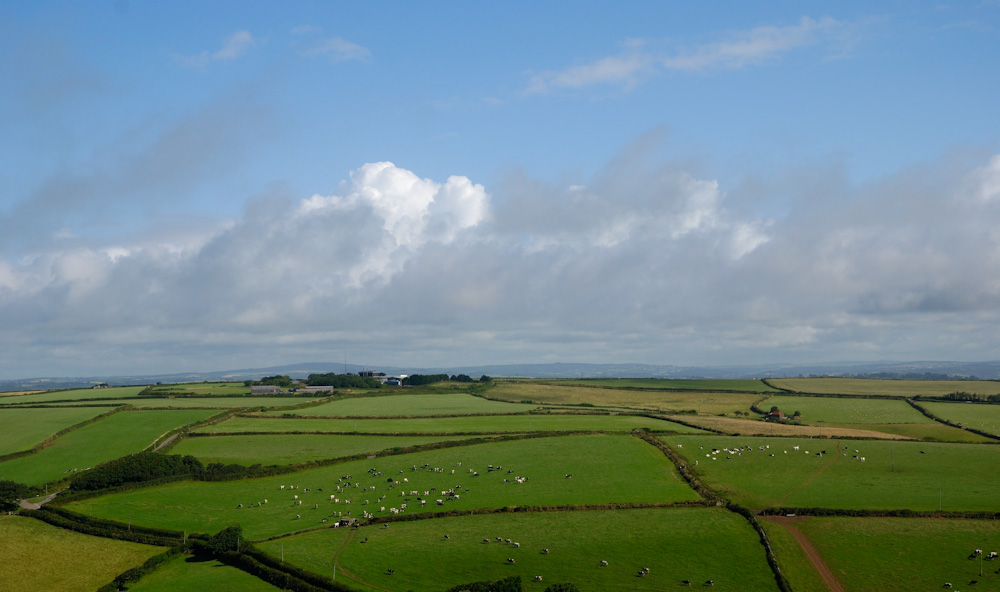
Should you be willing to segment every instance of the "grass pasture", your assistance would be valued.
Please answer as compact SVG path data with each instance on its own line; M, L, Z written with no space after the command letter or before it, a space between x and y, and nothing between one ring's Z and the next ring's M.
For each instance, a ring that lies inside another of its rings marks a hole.
M627 431L644 428L685 433L691 433L699 430L668 421L640 416L622 415L582 415L553 413L536 415L482 416L393 419L349 419L254 417L238 416L215 425L207 426L198 430L205 433L278 432L310 432L392 434L427 434L524 433L542 431Z
M820 377L822 378L782 378L768 379L769 383L778 388L803 393L839 394L859 396L872 395L892 396L901 398L919 396L941 396L956 392L966 392L985 395L1000 394L1000 381L981 381L943 380L939 381L838 378Z
M683 392L635 390L573 386L561 386L532 382L500 383L488 392L490 397L507 401L520 402L530 401L536 404L576 405L585 404L601 407L631 408L667 412L682 412L693 410L705 414L728 414L749 409L752 403L759 399L761 395L733 392Z
M946 581L953 584L952 590L977 590L983 592L1000 591L1000 574L996 574L999 561L983 562L983 576L979 575L980 561L968 558L975 548L982 548L988 552L1000 549L1000 522L975 520L929 520L898 518L860 518L814 517L795 523L795 527L805 534L822 555L825 561L844 588L850 592L865 592L875 590L942 590ZM974 579L978 584L969 585Z
M968 427L974 428L995 435L1000 435L1000 405L992 404L962 403L930 403L921 401L919 404L938 417Z
M88 401L56 403L52 406L86 406L115 404L126 405L141 409L146 408L213 408L217 409L242 408L257 410L264 408L293 406L317 400L316 398L288 397L262 397L240 396L217 397L201 396L188 396L186 397L147 397L128 399L113 399Z
M12 396L7 396L0 398L0 405L41 404L45 404L57 401L76 401L88 399L116 399L136 396L143 390L143 386L131 386L127 387L117 387L98 389L80 389L64 390Z
M714 591L763 591L778 590L754 531L741 516L717 508L671 508L661 509L570 512L542 512L445 518L362 528L353 535L340 529L326 529L259 544L260 549L277 558L283 553L286 561L320 574L332 573L331 562L336 553L338 569L337 578L362 590L444 590L460 584L520 575L525 592L541 592L552 583L571 581L582 591L643 591L683 589L682 580L691 580L698 587L707 580L715 580ZM497 536L521 543L519 548L495 540ZM649 576L637 577L637 570L649 566ZM532 581L537 574L544 578L541 582Z
M149 558L164 551L162 548L90 536L55 527L41 521L24 517L0 515L0 586L6 592L78 592L82 590L96 590L127 569L140 565Z
M298 435L240 435L184 438L170 450L172 454L197 456L203 463L219 462L226 463L277 465L303 463L309 461L344 457L366 453L377 453L397 447L407 447L435 442L461 439L461 436L414 437L407 436L329 435L302 434Z
M451 448L337 464L287 475L231 482L181 482L109 495L68 504L70 510L123 521L129 514L137 523L179 530L213 533L230 524L241 523L247 538L256 539L323 525L322 519L372 512L376 516L391 516L390 508L407 502L406 514L514 506L628 503L663 503L696 500L698 496L681 480L674 467L659 450L633 436L587 435L516 440ZM461 497L437 506L435 499L449 498L440 492L453 488ZM350 487L337 479L351 474ZM488 471L489 464L504 467L497 471ZM422 510L418 498L430 500ZM515 477L528 477L524 483L515 483ZM377 476L367 473L370 468L383 473ZM268 504L249 507L267 498ZM280 487L298 485L296 490Z
M0 408L0 455L23 451L31 448L57 432L71 426L90 419L108 411L108 409L94 408Z
M814 507L848 509L936 511L939 507L939 491L942 510L949 511L996 511L996 492L1000 487L1000 473L990 469L1000 466L1000 446L975 444L840 440L787 438L663 436L663 440L685 456L706 485L723 492L741 504L756 509L778 506ZM740 454L725 453L724 448L751 447ZM712 461L712 449L722 450ZM829 452L824 456L816 455L821 450ZM854 456L864 457L866 461L855 460Z
M189 421L195 422L215 414L215 410L169 410L165 411L127 411L119 412L70 432L54 440L51 444L35 454L0 463L0 477L31 485L37 485L70 477L74 469L83 470L99 463L140 451L151 444L158 436Z
M558 386L580 386L602 388L638 389L647 390L729 392L770 393L781 392L759 380L695 379L623 378L602 378L600 379L579 379L539 380L540 383Z
M415 394L361 397L348 398L293 411L298 415L333 416L337 417L354 416L376 416L394 417L439 415L467 415L489 413L518 413L530 411L538 407L534 405L493 401L467 394L457 393L443 393L441 394ZM267 414L278 414L282 411L272 411Z
M886 439L907 439L911 436L898 435L874 430L875 426L865 426L872 429L809 426L765 421L711 416L673 416L675 419L710 430L741 436L791 436L812 438L825 436L830 437ZM941 431L951 430L957 432L962 431L941 424Z
M241 382L220 382L210 383L207 382L203 383L185 383L162 385L157 385L149 387L150 393L157 395L176 393L191 394L202 396L216 396L249 395L251 391L250 387L246 386Z
M214 592L276 592L280 589L250 574L215 560L199 560L193 557L178 556L146 575L138 582L129 584L127 589L133 592L174 592L188 590L210 590Z
M847 426L878 424L935 423L902 400L851 398L777 396L770 398L761 405L762 410L766 411L775 405L789 417L796 411L803 413L799 421L806 424L815 425L819 422L832 425Z

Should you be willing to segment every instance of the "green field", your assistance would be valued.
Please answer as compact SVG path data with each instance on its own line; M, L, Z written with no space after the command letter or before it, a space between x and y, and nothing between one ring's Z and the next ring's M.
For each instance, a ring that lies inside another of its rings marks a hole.
M679 477L674 467L659 450L632 436L589 435L527 439L451 448L344 463L279 476L231 482L179 482L148 489L125 492L69 504L67 508L101 517L123 519L131 514L137 523L179 530L215 532L230 524L241 523L248 538L255 539L322 525L322 519L350 515L358 518L366 510L377 516L392 516L391 508L407 502L407 513L541 505L631 503L659 503L694 500L698 497ZM453 488L461 497L437 506L436 500L449 498L440 492ZM351 474L350 487L337 480ZM488 464L504 468L490 473ZM422 511L418 498L429 500ZM371 476L369 469L380 471L382 475ZM268 504L249 507L267 498ZM522 484L515 477L528 477ZM297 489L280 489L283 484Z
M983 576L980 576L980 561L968 559L974 549L981 548L988 552L1000 549L1000 522L973 520L928 520L897 518L824 518L808 518L795 524L821 553L831 570L846 590L859 592L875 590L942 590L946 581L953 584L952 590L975 590L995 592L1000 589L1000 575L996 574L997 562L984 562ZM975 579L979 584L969 585Z
M740 503L756 509L778 506L816 507L846 509L905 509L934 512L939 507L939 491L942 509L952 511L977 511L996 510L1000 473L989 468L1000 467L1000 446L990 445L891 441L818 440L790 438L663 436L664 440L685 456L706 485L723 492ZM740 454L722 452L712 461L711 450L744 446L753 448ZM865 461L855 460L853 456L865 457ZM830 454L816 456L823 449ZM834 454L839 445L842 453ZM770 447L760 452L759 446Z
M127 399L113 399L90 401L55 403L54 406L86 406L115 404L122 405L130 405L137 408L215 408L219 409L244 407L254 410L271 407L283 407L297 405L317 400L316 398L291 397L260 397L242 396L218 397L198 396L196 397L147 397Z
M359 397L348 398L294 411L297 415L338 416L394 416L459 415L494 413L519 413L533 410L538 406L492 401L471 395L458 393L446 393L442 394L417 394ZM281 411L268 412L275 415Z
M821 576L812 564L799 543L786 529L765 519L761 519L760 523L766 533L782 573L788 579L793 591L825 591L827 588Z
M109 409L93 408L0 408L0 455L27 450L38 444L50 436L63 429L105 413Z
M77 470L84 470L100 463L143 450L162 434L189 421L195 422L215 414L215 410L169 410L165 411L125 411L117 413L64 435L39 452L31 455L0 463L0 477L31 485L36 485L69 477Z
M738 515L716 508L673 508L667 509L570 512L544 512L457 517L360 528L354 535L352 529L327 529L259 544L268 554L320 574L332 573L331 562L336 553L339 579L363 590L444 590L463 583L520 575L526 592L540 592L555 582L573 582L582 591L643 591L683 589L682 580L691 580L699 589L705 580L714 580L713 590L762 592L778 589L752 527ZM496 540L496 536L521 544L519 548ZM648 576L636 577L642 567L649 567ZM542 575L542 582L534 582L535 575Z
M398 447L407 447L434 442L462 439L461 436L435 436L431 437L347 435L267 435L196 437L182 439L172 450L170 454L192 455L207 463L211 462L272 465L294 464L316 460L337 458L366 453L375 453Z
M1000 435L1000 405L991 404L963 403L930 403L921 401L919 404L938 417L945 419L964 426L980 430L995 435Z
M605 379L579 379L539 380L540 383L561 386L577 386L607 388L661 390L767 393L781 392L757 380L692 379L617 378Z
M38 520L15 516L0 515L0 587L6 592L77 592L83 590L94 590L112 581L114 577L132 567L140 565L149 558L162 552L162 548L90 536L55 527Z
M209 383L185 383L161 385L157 385L149 387L150 393L159 395L162 394L179 393L194 394L201 396L242 395L249 395L252 389L241 382L221 382Z
M99 389L77 389L61 391L52 391L41 393L0 397L0 405L29 404L42 404L57 401L75 401L85 399L114 399L137 396L144 387L136 386L134 387L118 387Z
M580 386L559 386L534 382L500 383L487 392L489 397L514 402L531 402L535 404L578 405L582 404L603 407L631 408L674 413L692 411L707 414L731 414L736 411L748 410L753 403L760 399L761 395L735 392L679 392L632 389L596 388Z
M131 592L175 592L189 590L210 590L214 592L276 592L280 589L252 575L233 567L223 564L216 560L202 560L191 557L177 556L155 571L143 577L139 582L130 584L128 588Z
M799 421L806 424L815 425L819 422L842 427L857 426L861 427L871 424L929 424L936 423L902 400L853 398L774 396L759 405L763 411L767 411L775 405L789 417L796 411L802 412L802 416Z
M628 431L640 428L687 433L699 431L677 423L640 416L616 415L574 415L553 413L537 415L483 416L432 418L386 419L349 419L254 417L235 417L224 422L197 430L207 433L271 432L296 432L433 434L514 433L541 431Z
M1000 381L967 381L953 380L931 381L842 378L782 378L768 380L773 386L795 392L858 395L883 395L899 397L930 396L941 396L956 392L964 392L987 395L992 394L1000 394Z

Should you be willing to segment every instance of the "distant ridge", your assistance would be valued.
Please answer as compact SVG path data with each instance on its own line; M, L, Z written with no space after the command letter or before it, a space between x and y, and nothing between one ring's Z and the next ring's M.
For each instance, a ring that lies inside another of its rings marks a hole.
M465 374L477 378L482 375L499 377L552 378L681 378L740 379L772 377L824 376L930 380L955 379L1000 380L1000 362L940 362L934 361L886 362L845 362L805 365L786 364L695 367L669 365L561 363L533 364L481 365L444 367L402 367L348 364L333 362L311 362L279 366L210 372L192 372L167 374L36 378L0 380L0 392L26 390L88 387L100 382L118 386L207 381L240 381L269 375L282 374L297 378L304 378L313 373L344 372L356 373L367 368L393 374Z

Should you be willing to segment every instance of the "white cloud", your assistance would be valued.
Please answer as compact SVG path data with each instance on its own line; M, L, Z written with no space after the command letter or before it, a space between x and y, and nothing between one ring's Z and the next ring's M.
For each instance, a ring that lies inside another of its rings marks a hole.
M561 89L576 89L604 85L617 86L629 91L647 77L663 71L676 70L696 71L717 68L738 68L762 62L792 50L830 40L833 33L844 28L846 24L826 16L818 20L803 16L797 24L785 26L762 26L746 31L733 33L722 41L691 47L675 53L658 52L648 43L642 40L630 39L625 43L626 51L620 55L604 57L589 63L568 67L561 70L542 72L531 76L525 94L542 94Z
M178 55L174 58L184 66L199 69L203 69L213 62L225 62L234 60L242 56L257 44L251 32L244 30L233 32L226 40L221 48L214 52L204 51L196 55L186 56Z
M369 49L340 37L331 37L316 42L308 48L301 51L300 55L307 57L324 57L335 63L347 61L358 61L365 62L370 61L372 55Z

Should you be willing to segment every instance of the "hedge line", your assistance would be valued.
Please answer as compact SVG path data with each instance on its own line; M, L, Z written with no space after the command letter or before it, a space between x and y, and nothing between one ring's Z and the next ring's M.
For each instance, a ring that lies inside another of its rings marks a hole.
M905 398L906 402L912 407L917 410L925 416L937 422L942 423L955 428L962 429L981 436L994 440L1000 440L1000 436L974 428L958 424L946 419L937 416L910 398Z
M227 552L215 555L217 559L231 566L246 572L284 590L291 590L297 592L319 592L323 591L344 592L355 592L354 589L308 571L289 564L283 563L257 549L251 545L247 545L241 553Z
M44 507L38 510L22 510L21 515L38 519L58 527L90 535L157 546L169 547L177 545L183 541L183 533L143 527L135 525L129 530L128 525L113 521L89 517L63 510L56 512L54 508Z
M726 506L728 510L741 515L748 521L758 534L760 542L765 549L766 560L774 575L776 583L781 592L792 592L791 585L782 573L765 531L754 513L748 509L734 503L731 503Z
M994 520L1000 520L1000 512L982 511L918 511L907 509L875 510L853 509L842 509L807 507L771 507L761 511L761 515L774 515L783 516L791 514L798 516L830 516L853 517L891 517L914 518L940 518Z
M149 559L140 566L125 571L114 578L110 583L103 586L96 591L99 592L116 592L122 590L127 590L127 584L131 582L136 582L146 575L156 570L165 563L173 558L177 555L190 549L192 543L186 543L172 547L163 553L154 556Z
M0 455L0 462L11 460L37 453L48 445L57 438L67 433L98 421L125 409L128 406L118 406L113 409L81 422L64 428L49 436L42 441L31 448L23 451Z

